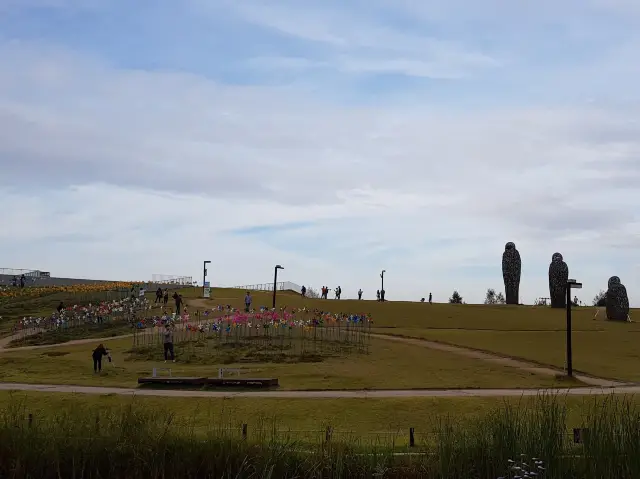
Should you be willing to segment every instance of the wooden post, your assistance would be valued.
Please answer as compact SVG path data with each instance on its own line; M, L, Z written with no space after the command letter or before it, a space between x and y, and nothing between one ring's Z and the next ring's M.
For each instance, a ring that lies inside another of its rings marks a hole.
M243 440L247 441L247 424L242 424L242 436Z
M28 414L28 423L29 429L32 425L33 421L33 414L29 413L31 414Z
M331 441L332 433L332 428L331 426L327 426L326 428L325 437L325 442L329 443Z
M409 446L411 447L415 447L415 440L414 433L415 431L413 427L411 427L409 433Z
M99 433L100 429L100 416L98 415L96 415L95 424L96 433Z

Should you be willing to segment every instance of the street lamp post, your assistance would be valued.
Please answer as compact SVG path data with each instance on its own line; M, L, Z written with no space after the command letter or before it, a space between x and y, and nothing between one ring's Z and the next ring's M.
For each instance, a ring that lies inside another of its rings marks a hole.
M381 281L381 301L385 301L384 296L384 275L386 271L387 270L382 270L381 275L380 273Z
M205 294L206 279L207 275L207 264L209 264L212 262L210 261L204 261L203 264L203 298Z
M582 283L578 283L575 279L568 279L566 286L566 319L567 323L566 328L566 345L567 377L573 377L572 356L572 324L571 309L572 305L571 294L572 289L582 289Z
M277 280L278 270L281 269L285 269L280 265L276 265L274 269L274 278L273 297L273 301L272 306L275 310L276 306L276 298L277 284Z

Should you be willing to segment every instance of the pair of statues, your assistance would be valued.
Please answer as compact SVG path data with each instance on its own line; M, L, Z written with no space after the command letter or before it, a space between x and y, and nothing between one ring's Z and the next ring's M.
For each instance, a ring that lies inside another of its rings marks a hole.
M507 242L502 259L502 267L505 290L506 304L519 304L519 289L521 274L521 257L513 242ZM561 253L554 253L549 268L549 290L552 308L565 308L567 303L566 287L569 277L569 269ZM629 302L626 289L617 276L613 276L609 279L606 297L606 310L608 319L626 321L629 313Z

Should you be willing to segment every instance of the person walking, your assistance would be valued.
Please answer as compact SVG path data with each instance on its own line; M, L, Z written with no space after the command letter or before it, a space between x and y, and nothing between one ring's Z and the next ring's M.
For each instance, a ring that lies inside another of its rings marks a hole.
M168 289L165 289L164 292L163 298L164 304L165 309L168 303L169 298L169 294Z
M363 292L360 288L358 291L358 300L362 300L362 296Z
M251 294L248 290L244 301L245 305L245 312L249 312L251 308L252 300Z
M173 339L173 332L171 328L171 324L165 324L164 339L164 362L166 363L169 358L175 363L175 359Z
M109 353L102 343L93 351L92 356L94 368L94 373L101 373L102 361L103 356L109 355Z

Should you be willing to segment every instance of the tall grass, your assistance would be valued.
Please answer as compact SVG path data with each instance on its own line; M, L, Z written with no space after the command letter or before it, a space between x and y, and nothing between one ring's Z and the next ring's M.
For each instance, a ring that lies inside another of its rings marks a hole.
M409 451L399 454L397 447L359 441L355 436L330 440L294 440L295 434L281 433L274 418L252 426L252 433L243 439L239 428L229 429L223 414L213 415L206 424L178 416L174 412L150 410L138 399L125 406L98 410L79 405L36 415L31 422L26 402L14 397L0 413L0 478L205 478L363 478L368 477L405 478L480 478L515 477L519 474L514 465L529 463L528 468L544 478L640 478L640 413L628 399L611 396L604 401L593 399L582 425L589 430L583 444L575 444L567 427L567 411L561 398L545 394L528 404L503 404L479 419L462 421L451 417L443 417L434 422L434 431Z

